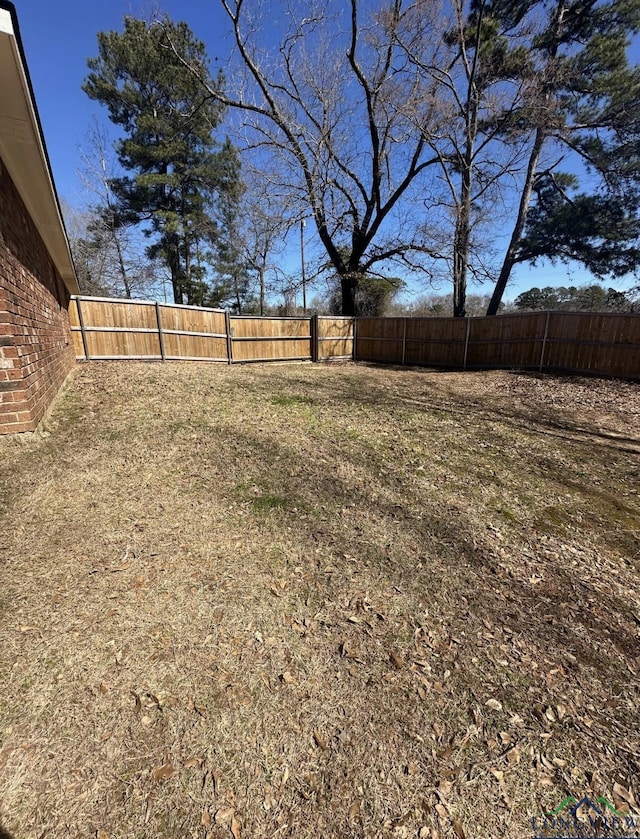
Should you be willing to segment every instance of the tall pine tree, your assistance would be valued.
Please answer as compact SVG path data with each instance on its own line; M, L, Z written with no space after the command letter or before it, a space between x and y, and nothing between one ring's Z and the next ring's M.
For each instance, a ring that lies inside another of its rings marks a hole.
M222 115L222 107L205 91L192 70L207 78L212 89L220 91L224 79L210 77L205 47L183 22L175 23L165 16L162 21L151 23L129 17L125 18L123 32L103 32L98 35L99 55L88 61L89 72L82 89L91 97L107 107L111 121L121 128L123 135L116 145L118 160L127 174L114 180L111 185L117 200L117 216L121 223L141 222L147 225L145 233L156 238L149 248L149 256L162 258L170 273L175 303L201 302L205 293L204 273L199 256L202 242L212 236L216 204L221 194L229 189L234 190L239 168L235 148L228 142L219 145L214 135Z

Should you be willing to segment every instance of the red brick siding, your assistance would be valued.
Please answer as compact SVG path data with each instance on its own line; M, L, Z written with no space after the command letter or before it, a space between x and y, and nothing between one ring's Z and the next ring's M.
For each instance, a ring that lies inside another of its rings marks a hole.
M75 362L68 317L69 295L5 167L0 160L0 434L34 430Z

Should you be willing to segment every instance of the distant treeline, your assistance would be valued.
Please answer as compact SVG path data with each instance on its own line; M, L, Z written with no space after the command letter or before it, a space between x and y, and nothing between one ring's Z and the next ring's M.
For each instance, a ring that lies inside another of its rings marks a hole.
M607 312L640 312L640 286L625 292L595 284L581 286L535 287L522 293L512 301L504 302L498 312L505 313L516 311L549 310ZM391 301L384 314L396 316L406 315L418 317L451 317L451 300L448 294L431 294L420 296L414 301L407 303ZM469 295L467 299L467 315L474 317L485 315L489 295Z

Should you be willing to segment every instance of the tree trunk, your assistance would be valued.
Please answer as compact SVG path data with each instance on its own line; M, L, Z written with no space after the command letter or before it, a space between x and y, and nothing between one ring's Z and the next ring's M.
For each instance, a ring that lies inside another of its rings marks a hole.
M340 277L341 286L342 308L342 315L351 317L355 316L355 283L352 275L349 273Z
M237 274L234 273L233 277L234 289L236 300L237 314L240 315L242 314L242 305L241 301L239 283Z
M539 159L545 139L545 135L542 129L538 128L529 160L525 181L522 192L515 224L503 262L486 314L491 317L497 314L513 268L516 263L517 248L525 227Z
M538 127L530 156L515 225L499 276L487 310L487 316L493 316L497 314L512 270L516 263L517 247L525 228L533 186L536 177L538 164L542 149L547 136L543 127ZM559 0L555 16L553 35L554 39L549 50L547 68L551 65L558 53L564 20L567 9L566 0ZM551 100L551 90L543 84L543 110L547 113Z
M461 200L461 204L459 208L454 239L453 266L453 316L465 318L466 314L466 294L469 244L470 232L469 228L470 210L470 172L463 172L463 186Z
M127 274L124 258L120 242L116 230L112 228L111 232L118 259L118 265L125 292L126 299L131 299L132 291Z
M175 304L183 305L183 286L180 266L179 243L175 235L169 234L167 241L167 261L170 272L174 299Z
M471 199L474 157L474 143L477 119L477 109L474 103L467 128L466 146L462 164L460 201L457 211L454 239L453 258L453 317L466 317L466 298L471 218Z

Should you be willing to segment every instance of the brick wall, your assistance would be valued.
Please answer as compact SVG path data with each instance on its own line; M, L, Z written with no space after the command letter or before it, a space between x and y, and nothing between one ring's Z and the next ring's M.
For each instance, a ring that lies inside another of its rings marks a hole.
M68 317L69 294L56 269L6 169L0 159L0 434L34 430L75 362Z

